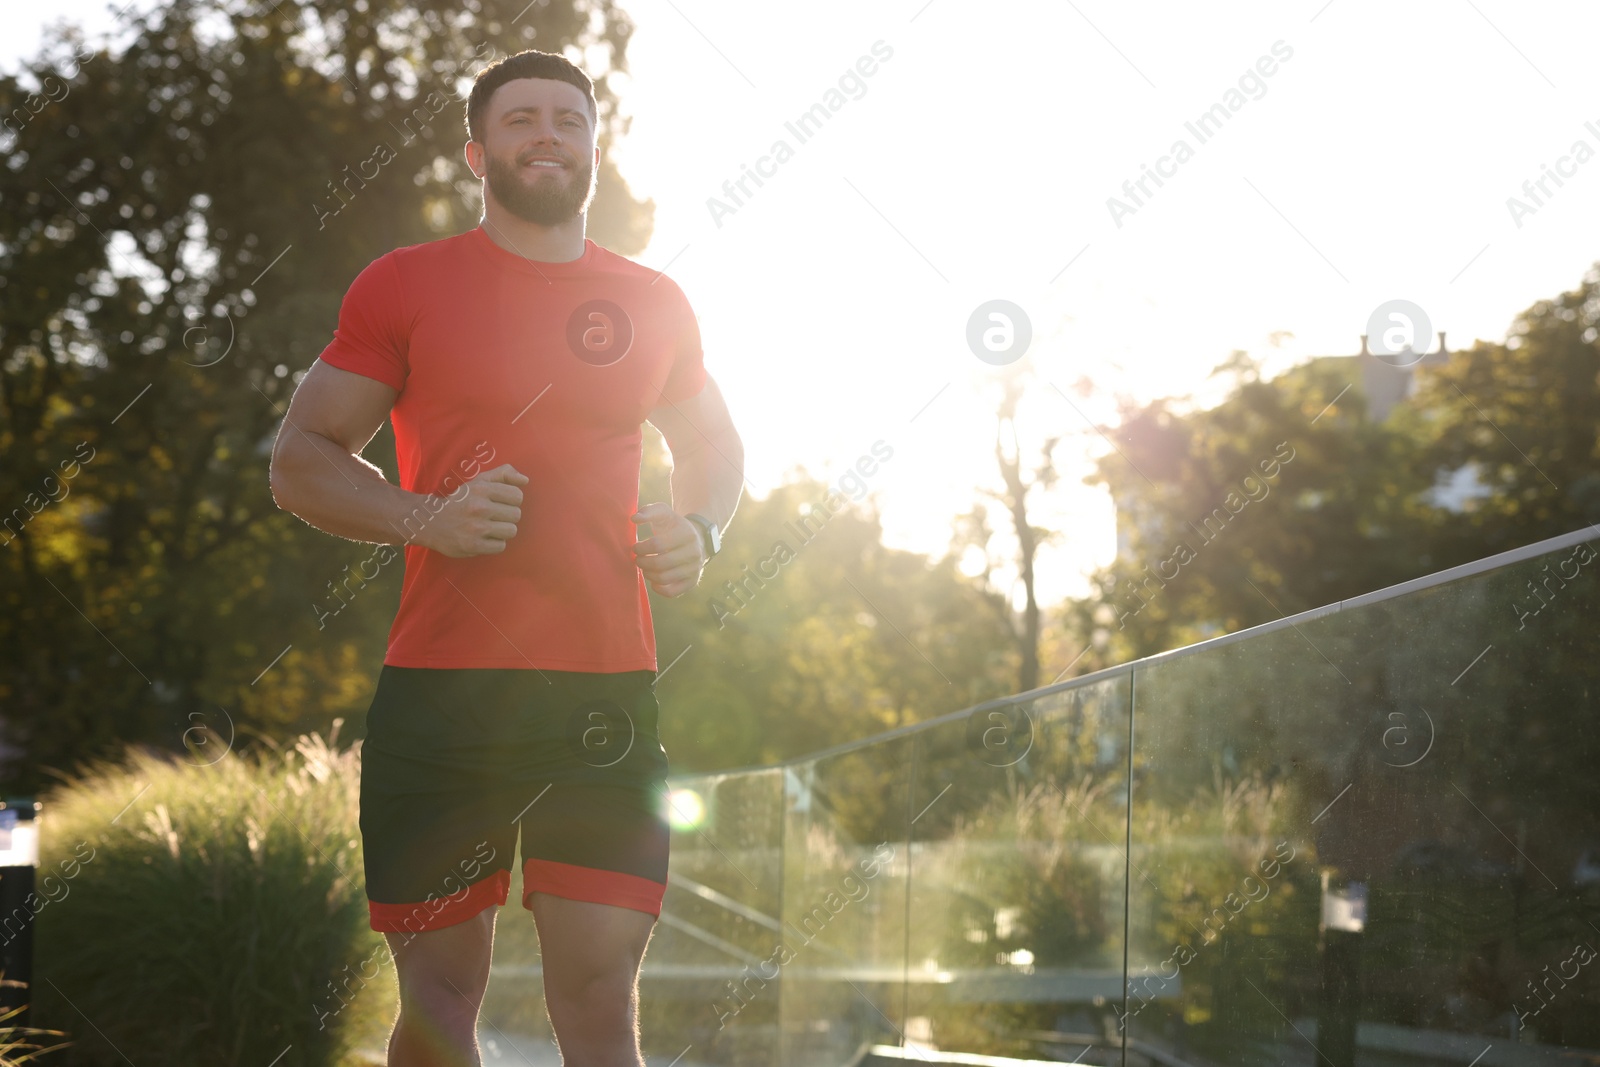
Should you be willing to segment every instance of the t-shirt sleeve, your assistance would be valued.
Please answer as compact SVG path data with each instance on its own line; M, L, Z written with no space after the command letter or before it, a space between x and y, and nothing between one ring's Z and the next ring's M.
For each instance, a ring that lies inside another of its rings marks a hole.
M707 381L700 333L696 316L686 296L674 285L673 361L661 395L665 401L677 402L688 399L700 393Z
M383 382L397 390L403 390L408 373L409 319L393 254L386 254L373 261L357 275L345 294L333 339L318 357L329 365Z

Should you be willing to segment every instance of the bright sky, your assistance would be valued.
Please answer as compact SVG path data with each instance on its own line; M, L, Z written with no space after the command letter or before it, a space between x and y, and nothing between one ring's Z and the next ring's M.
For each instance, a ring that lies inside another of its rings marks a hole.
M1575 2L1314 0L1219 4L920 0L822 0L797 8L713 0L626 0L638 27L621 93L633 123L618 160L636 193L656 199L656 238L639 260L669 270L697 307L708 359L746 440L750 485L763 494L798 463L833 479L881 438L895 453L871 480L891 544L938 553L982 486L995 486L993 406L1002 369L979 360L967 343L968 321L980 304L1001 298L1023 308L1034 340L1020 364L1034 373L1021 410L1028 439L1062 434L1063 485L1035 519L1067 533L1038 563L1045 601L1083 590L1081 575L1114 555L1114 515L1105 493L1076 483L1105 447L1085 421L1109 417L1115 396L1208 395L1208 372L1235 348L1269 358L1273 370L1314 355L1354 353L1373 309L1395 298L1417 303L1455 347L1503 337L1512 316L1534 301L1576 286L1600 247L1600 69L1592 62L1600 7ZM842 86L843 105L805 142L784 126ZM29 11L105 25L105 0L53 0ZM6 68L37 45L35 27L14 27L0 55ZM770 174L735 206L722 187L759 163ZM1230 101L1236 108L1204 141L1184 125ZM1132 200L1122 189L1148 166L1167 173ZM1534 202L1521 189L1548 168L1561 173ZM1115 195L1137 210L1114 219L1106 201ZM871 76L845 77L878 48ZM793 156L760 163L781 139ZM714 219L708 197L735 208ZM1513 219L1509 196L1534 209Z

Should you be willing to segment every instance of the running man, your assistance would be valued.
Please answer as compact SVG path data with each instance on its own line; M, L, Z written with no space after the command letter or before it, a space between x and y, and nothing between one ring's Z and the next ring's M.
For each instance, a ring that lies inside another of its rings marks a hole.
M458 236L394 250L370 263L347 290L334 337L297 387L273 453L270 483L277 503L322 531L356 541L405 545L405 575L363 742L360 817L371 928L383 932L395 957L401 1005L387 1052L391 1067L480 1065L475 1026L488 979L495 916L508 897L520 833L522 897L539 930L546 1007L565 1062L592 1067L640 1067L636 977L666 889L669 834L655 695L656 649L646 587L671 598L692 591L739 502L744 451L719 391L705 371L697 319L673 280L604 249L585 237L586 211L595 191L597 107L590 78L560 55L525 50L481 71L468 98L466 162L485 187L482 224ZM672 454L671 504L637 500L644 420L661 431ZM359 455L387 416L394 425L400 487Z

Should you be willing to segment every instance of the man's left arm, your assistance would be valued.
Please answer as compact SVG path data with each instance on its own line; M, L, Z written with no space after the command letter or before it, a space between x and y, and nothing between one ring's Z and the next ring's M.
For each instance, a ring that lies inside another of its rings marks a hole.
M716 382L708 375L703 388L695 396L674 402L665 400L649 412L648 421L662 433L672 457L671 491L673 503L654 502L643 505L632 518L635 523L650 523L651 536L634 544L635 560L653 590L662 596L677 597L695 588L708 557L697 525L684 516L698 513L725 531L737 507L743 488L743 447Z

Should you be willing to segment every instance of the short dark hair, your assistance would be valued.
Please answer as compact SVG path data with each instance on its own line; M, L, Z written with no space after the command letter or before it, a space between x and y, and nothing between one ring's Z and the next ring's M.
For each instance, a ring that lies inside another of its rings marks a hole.
M592 81L581 69L559 54L530 49L502 58L478 72L468 98L466 109L466 126L470 139L482 143L484 114L495 91L509 81L530 78L560 80L575 85L587 98L592 125L598 127L598 109Z

